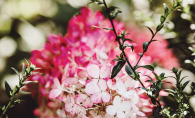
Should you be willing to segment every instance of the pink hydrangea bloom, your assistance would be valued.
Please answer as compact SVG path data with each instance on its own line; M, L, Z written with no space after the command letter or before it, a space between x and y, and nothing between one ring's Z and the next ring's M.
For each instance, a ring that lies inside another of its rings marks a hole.
M27 81L37 81L39 82L37 86L31 87L31 94L38 99L39 107L34 111L35 115L39 116L43 118L48 117L75 117L79 118L96 117L108 117L112 118L114 114L119 117L143 116L150 113L154 106L153 106L145 92L139 90L135 90L135 88L140 86L139 82L134 80L126 74L124 67L114 79L110 79L111 70L116 63L112 61L118 55L122 52L118 49L118 44L115 40L115 35L112 31L94 27L94 26L110 28L112 27L109 20L104 18L100 11L94 13L94 12L86 7L83 7L79 15L76 16L71 19L68 25L66 36L58 35L48 35L48 40L42 50L35 50L31 52L32 55L30 59L33 64L38 68L42 68L39 71L42 75L35 75L29 78ZM161 44L157 44L160 46L151 46L150 49L142 59L138 65L143 65L150 64L156 60L165 67L168 67L163 56L159 56L151 51L162 50L162 55L164 55L168 50L169 54L165 57L174 60L175 58L170 50L166 48L167 43L161 40ZM130 48L125 49L125 51L131 64L135 65L139 57L138 52L143 48L131 42L127 42L135 46L135 51L132 52ZM143 75L147 74L154 78L150 71L140 68L137 71L141 72L140 77L146 87L149 87L150 83L144 81L149 79ZM143 39L137 36L149 37L143 32L139 33L135 35L132 33L128 36L137 42ZM121 31L125 30L124 23L113 21L118 35ZM162 39L159 35L154 38L158 38ZM125 104L129 104L126 107Z

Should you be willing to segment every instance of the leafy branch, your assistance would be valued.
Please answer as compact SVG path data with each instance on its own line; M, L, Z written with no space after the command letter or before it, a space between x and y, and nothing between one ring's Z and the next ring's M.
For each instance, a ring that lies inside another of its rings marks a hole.
M7 110L8 112L8 109L14 106L18 103L22 102L22 100L18 99L14 100L15 95L17 95L22 87L26 85L26 84L30 82L25 81L26 79L32 75L32 71L36 70L37 68L34 67L34 65L29 65L29 64L27 61L28 65L27 68L23 62L22 67L23 65L22 72L22 76L24 77L20 77L20 75L18 71L14 68L12 66L12 68L16 73L18 75L19 81L19 85L17 85L13 88L15 89L13 91L10 86L6 80L4 81L5 85L6 93L9 98L9 104L8 102L7 106L0 106L0 111L1 109L2 113L0 117L0 118L4 118L4 115L5 117Z

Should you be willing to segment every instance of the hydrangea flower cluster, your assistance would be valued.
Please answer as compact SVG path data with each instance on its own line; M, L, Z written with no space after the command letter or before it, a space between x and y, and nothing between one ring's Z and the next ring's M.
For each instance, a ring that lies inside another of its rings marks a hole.
M134 80L126 73L124 67L114 79L110 79L112 67L117 63L113 61L120 52L117 41L115 42L115 36L112 31L103 29L101 28L111 28L111 25L108 19L104 19L104 16L98 11L94 13L86 7L81 9L80 14L72 18L69 23L67 30L67 34L64 37L60 35L52 35L48 36L48 42L46 42L44 49L40 51L36 50L32 51L31 62L38 68L42 68L38 71L43 74L38 75L34 75L27 80L32 81L38 81L39 83L37 87L33 86L33 88L27 85L31 91L32 95L38 99L39 107L34 110L35 115L39 116L42 118L66 118L70 117L83 118L112 118L116 117L121 118L131 118L142 117L150 115L154 106L145 92L136 88L140 86L139 82ZM131 64L135 65L139 57L137 50L133 51L128 47L125 51ZM148 55L143 57L139 64L140 65L144 65L152 63L153 60L162 60L160 56L151 56L157 54L148 53ZM150 87L150 83L145 81L149 79L145 75L154 76L151 72L143 68L139 68L139 72L142 74L140 78L146 87ZM114 24L118 34L125 29L124 24L114 21ZM164 49L168 44L163 42L162 41L163 46L159 46L158 50ZM135 48L140 48L134 43L128 42L135 46ZM170 54L165 57L174 58L170 52ZM135 41L140 39L133 38ZM130 38L130 35L126 36Z

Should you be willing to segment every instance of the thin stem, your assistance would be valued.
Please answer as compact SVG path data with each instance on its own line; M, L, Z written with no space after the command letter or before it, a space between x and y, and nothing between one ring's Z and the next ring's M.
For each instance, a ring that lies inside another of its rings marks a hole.
M110 21L113 29L113 31L115 35L120 47L122 47L122 45L120 41L120 39L117 34L116 31L113 21L113 20L110 15L110 12L105 1L106 0L103 0L104 5L108 14L109 18ZM145 89L145 86L144 85L138 77L137 73L136 73L134 68L132 66L128 60L128 59L124 51L125 50L120 48L121 52L122 50L123 55L125 58L125 60L133 71L133 73L134 73L136 78Z

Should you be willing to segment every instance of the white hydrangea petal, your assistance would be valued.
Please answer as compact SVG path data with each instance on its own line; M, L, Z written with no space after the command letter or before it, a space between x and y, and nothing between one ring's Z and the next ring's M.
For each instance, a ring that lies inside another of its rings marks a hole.
M125 113L122 111L117 111L117 118L125 118Z
M107 89L107 85L105 80L104 79L100 79L98 84L101 90L104 91Z
M119 96L115 96L114 100L113 101L113 105L117 108L119 108L121 103L121 98Z
M131 109L131 102L129 101L124 101L120 104L119 109L122 111L127 111Z
M109 105L106 109L106 113L110 115L110 116L114 116L116 114L117 110L115 106L111 105Z
M91 77L95 78L99 78L99 75L100 71L99 73L100 70L98 66L94 64L89 64L87 67L87 72Z

